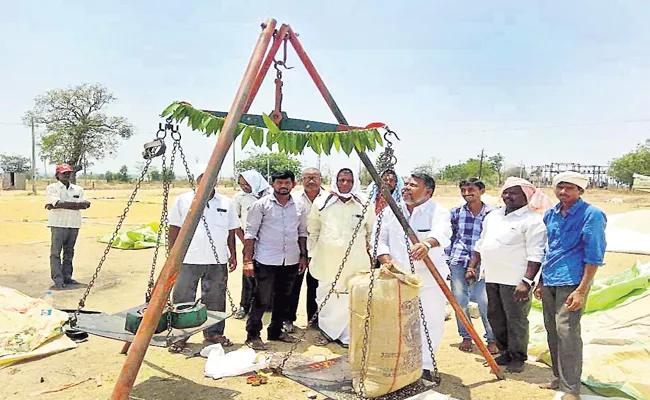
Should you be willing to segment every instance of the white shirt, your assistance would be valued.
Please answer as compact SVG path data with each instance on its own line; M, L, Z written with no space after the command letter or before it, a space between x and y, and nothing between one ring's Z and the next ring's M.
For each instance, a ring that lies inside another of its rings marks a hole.
M48 203L54 206L58 201L67 202L80 202L84 200L83 189L79 186L70 183L68 188L58 180L57 182L50 184L46 187L46 191L48 198ZM48 211L48 218L47 227L80 228L82 220L81 210L59 209L53 209Z
M295 195L292 195L297 203L306 211L308 216L313 203L308 197L304 190L300 190L295 193ZM321 188L314 201L317 201L317 199L321 198L326 191Z
M232 199L232 202L235 209L236 213L240 219L241 226L245 228L248 212L253 203L254 203L259 199L269 194L269 190L267 189L263 191L259 197L251 193L247 193L243 191L241 191L235 194Z
M216 260L206 232L203 220L200 220L185 257L183 263L204 265L215 264L227 264L229 254L227 243L229 231L240 227L240 223L230 199L215 192L214 196L209 200L203 213L209 228L210 233L217 251L218 261ZM194 192L187 192L177 196L169 214L169 225L181 227L188 213L191 204L195 196Z
M546 229L542 217L526 206L505 215L505 208L494 210L485 217L481 235L475 246L474 250L481 254L481 269L487 283L493 283L517 286L522 280L527 269L527 261L541 262L543 257L547 238Z
M451 242L452 231L449 211L431 200L428 201L414 208L411 214L405 205L401 203L402 211L416 235L420 241L430 238L436 239L440 245L432 248L427 252L429 257L436 267L443 279L447 278L449 271L444 250ZM390 208L386 207L382 211L383 215L381 229L379 234L378 255L389 254L403 272L407 273L411 272L408 252L403 228ZM415 273L422 279L424 287L438 285L423 261L414 261ZM414 244L409 240L410 246ZM373 233L377 231L375 226Z
M308 235L308 253L311 258L310 267L310 272L313 277L324 282L333 282L353 235L355 229L361 219L362 222L341 275L339 282L344 282L346 277L361 271L369 271L371 261L366 249L366 244L371 236L374 217L374 213L369 207L364 217L362 213L364 207L352 198L344 203L336 197L330 198L326 208L320 211L329 195L316 200L309 214L307 227ZM364 203L366 199L361 199Z

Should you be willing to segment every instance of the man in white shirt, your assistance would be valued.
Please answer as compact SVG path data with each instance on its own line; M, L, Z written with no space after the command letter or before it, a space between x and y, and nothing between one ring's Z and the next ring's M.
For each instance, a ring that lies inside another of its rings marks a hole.
M520 178L511 177L506 180L502 190L502 198L506 207L491 212L484 219L482 233L474 248L474 254L467 269L466 278L470 281L478 279L477 266L481 264L481 269L484 274L488 299L488 318L500 355L494 359L500 365L507 365L507 371L515 373L523 372L526 358L529 334L529 325L528 316L531 305L530 295L534 280L540 268L546 243L546 230L542 217L529 208L528 203L537 190L530 182Z
M295 329L293 325L297 318L297 310L304 276L306 275L307 287L306 309L307 315L307 319L309 322L317 310L316 295L316 290L318 286L318 281L311 274L308 269L306 273L297 275L293 285L290 302L289 320L285 321L283 329L288 333L293 333ZM314 201L322 196L325 191L321 186L322 180L320 171L316 168L311 167L303 170L301 178L303 189L297 192L294 197L296 202L304 211L308 216ZM317 321L315 321L312 327L317 327ZM309 258L308 262L312 261Z
M318 306L322 303L329 292L351 241L356 226L361 222L361 226L349 253L343 270L336 283L335 291L322 308L318 316L318 325L323 335L317 338L315 344L324 346L331 340L337 341L346 348L350 339L349 324L350 320L349 295L346 285L347 278L356 273L370 270L370 260L367 249L371 234L374 214L370 208L363 215L363 204L367 201L359 197L358 189L358 180L350 168L340 168L333 177L332 191L316 201L311 209L308 220L308 251L311 257L310 273L319 281L316 293Z
M201 300L208 310L225 312L226 308L226 289L228 278L228 272L233 272L237 265L235 240L236 232L240 227L239 219L230 199L218 193L213 189L203 213L215 248L213 251L203 219L200 220L186 254L174 287L172 299L175 304L195 301L199 280L201 284ZM177 196L169 214L169 246L172 247L187 215L195 195L194 190ZM206 341L221 344L225 347L232 346L232 342L224 335L225 321L222 321L206 329L203 333ZM185 341L179 341L169 348L171 352L179 352L185 345ZM199 184L206 167L197 165L199 173L196 180Z
M51 246L50 259L51 277L55 285L50 289L59 290L69 285L80 284L76 280L72 279L74 250L82 220L80 210L89 208L91 203L84 199L82 188L70 182L73 169L67 164L57 165L55 175L57 182L48 185L46 189L48 197L48 202L45 207L48 211L48 221L47 225L51 230ZM61 258L63 252L63 263Z
M403 272L411 273L410 258L414 263L415 273L421 277L423 285L420 291L420 301L423 308L434 354L439 347L444 330L446 298L423 260L427 254L442 277L446 278L449 274L449 268L447 264L444 249L450 245L451 232L450 214L448 210L431 200L435 187L435 180L425 173L415 173L406 181L402 191L402 211L420 242L414 245L409 241L411 249L409 254L404 236L404 230L390 208L384 208L377 252L380 263L395 263ZM421 333L423 378L432 381L433 362L428 346L424 325L420 329Z
M242 229L237 234L243 245L244 239L243 229L245 228L248 211L252 204L269 193L270 186L267 181L260 173L255 170L248 170L240 173L238 177L238 184L242 190L234 195L232 199L233 205L240 220ZM255 277L246 277L242 272L242 287L240 301L240 307L234 317L237 319L242 319L246 317L250 311L252 296L255 285Z

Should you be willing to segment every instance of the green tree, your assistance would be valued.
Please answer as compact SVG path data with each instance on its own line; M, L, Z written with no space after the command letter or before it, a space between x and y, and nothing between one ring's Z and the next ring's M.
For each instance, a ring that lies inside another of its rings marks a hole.
M153 167L151 167L148 173L150 181L160 181L161 179L161 173L157 168Z
M500 185L502 184L502 175L505 158L502 154L498 153L497 154L488 158L488 162L493 170L497 173L498 181L497 179L497 184Z
M34 108L26 113L24 120L28 124L33 118L36 123L45 125L45 132L42 136L40 146L42 156L56 163L64 162L72 166L76 172L81 170L84 164L91 165L93 160L100 160L115 153L121 140L130 138L133 134L133 127L124 117L110 117L101 111L108 105L116 100L113 94L109 92L107 88L99 84L83 84L67 88L51 90L40 96L36 97Z
M639 144L634 151L627 153L620 157L612 160L608 174L616 180L620 184L628 186L631 190L634 179L633 174L650 175L650 139L643 144Z
M301 162L292 156L284 153L263 153L252 151L248 153L248 158L236 162L235 167L237 174L247 170L255 170L268 179L270 179L269 175L281 170L291 170L298 178L300 175L302 167Z
M176 179L174 171L171 169L167 169L162 173L161 174L161 179L166 180L173 181Z
M471 158L458 164L445 166L440 173L440 176L443 180L456 183L462 180L479 176L480 160L476 158ZM482 170L482 179L484 182L495 183L497 182L497 172L494 167L490 162L484 162Z
M120 167L119 171L117 175L117 180L121 182L129 182L128 168L126 165L122 165L124 166Z
M105 178L108 183L112 182L112 181L116 180L116 174L110 171L106 171L104 175Z
M0 168L5 172L10 173L14 172L15 173L26 172L31 171L31 162L29 158L24 156L7 154L0 154Z

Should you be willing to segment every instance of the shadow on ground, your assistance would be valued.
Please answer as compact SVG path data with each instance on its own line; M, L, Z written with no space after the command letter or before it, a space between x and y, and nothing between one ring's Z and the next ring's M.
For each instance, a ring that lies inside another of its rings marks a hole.
M230 399L236 398L241 392L233 390L199 384L176 374L170 372L152 363L145 360L144 363L149 367L157 371L167 375L167 377L154 376L134 386L130 395L130 399L137 400L157 400L188 399L197 400Z

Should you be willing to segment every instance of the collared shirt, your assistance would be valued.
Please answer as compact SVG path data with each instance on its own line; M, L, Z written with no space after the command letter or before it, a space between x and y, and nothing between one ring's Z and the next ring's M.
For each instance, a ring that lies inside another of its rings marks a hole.
M307 216L303 209L290 197L286 205L281 205L273 193L263 197L252 205L249 209L245 231L245 239L255 239L255 260L262 264L271 265L294 265L299 263L300 253L298 242L298 237L307 237Z
M489 213L484 219L482 233L473 250L481 254L481 266L487 283L494 283L506 285L518 285L522 280L527 269L527 261L542 262L546 241L546 228L541 216L531 210L527 205L506 215L506 208L500 208Z
M263 191L262 190L261 195L257 196L251 193L247 193L243 191L243 190L235 194L232 198L232 202L236 212L240 219L242 227L245 227L248 211L250 207L254 203L261 198L269 194L269 189L267 189Z
M229 231L240 227L240 223L230 199L215 192L214 196L209 200L203 212L217 252L218 260L216 260L202 219L200 220L184 259L183 263L204 265L215 264L226 264L229 256L227 242ZM195 195L194 192L187 192L177 196L169 213L169 225L181 227L188 213Z
M544 216L544 221L547 227L548 241L548 249L542 268L542 273L544 285L551 286L578 285L581 281L584 271L584 264L603 265L606 246L605 230L607 219L603 211L580 199L576 204L569 208L564 216L561 213L561 203L546 212Z
M489 213L498 208L484 203L478 214L474 215L467 204L453 209L450 211L452 232L451 245L445 251L449 258L449 264L457 266L467 267L471 259L473 250L476 243L480 237L482 229L483 220Z
M321 209L329 196L324 196L315 201L308 218L308 251L311 258L310 267L310 272L313 277L323 282L333 282L353 235L357 225L362 222L349 254L339 282L343 282L346 277L361 271L370 271L370 259L365 248L371 237L374 215L369 207L363 215L363 205L354 199L350 199L344 203L337 196L330 198L327 207ZM366 202L365 198L360 200Z
M419 240L422 241L428 238L435 238L441 246L432 247L428 252L429 257L444 280L449 274L449 268L447 264L444 248L450 245L451 231L450 214L448 210L430 199L424 203L414 208L411 214L405 204L400 204L403 213ZM409 258L403 229L399 222L390 208L385 208L382 212L382 224L379 235L379 241L377 255L389 254L403 272L411 273ZM425 287L437 286L435 280L423 261L414 261L415 271L421 278ZM376 231L376 226L373 230L373 237ZM409 241L411 247L413 242Z
M304 190L299 190L292 196L299 205L306 211L308 216L313 203L306 194ZM317 201L317 199L321 198L326 191L322 187L313 201Z
M67 202L79 202L84 201L84 193L81 187L71 183L67 187L59 181L47 185L46 190L48 198L48 203L54 206L58 201ZM61 209L48 210L48 218L47 227L81 228L82 219L81 210Z

